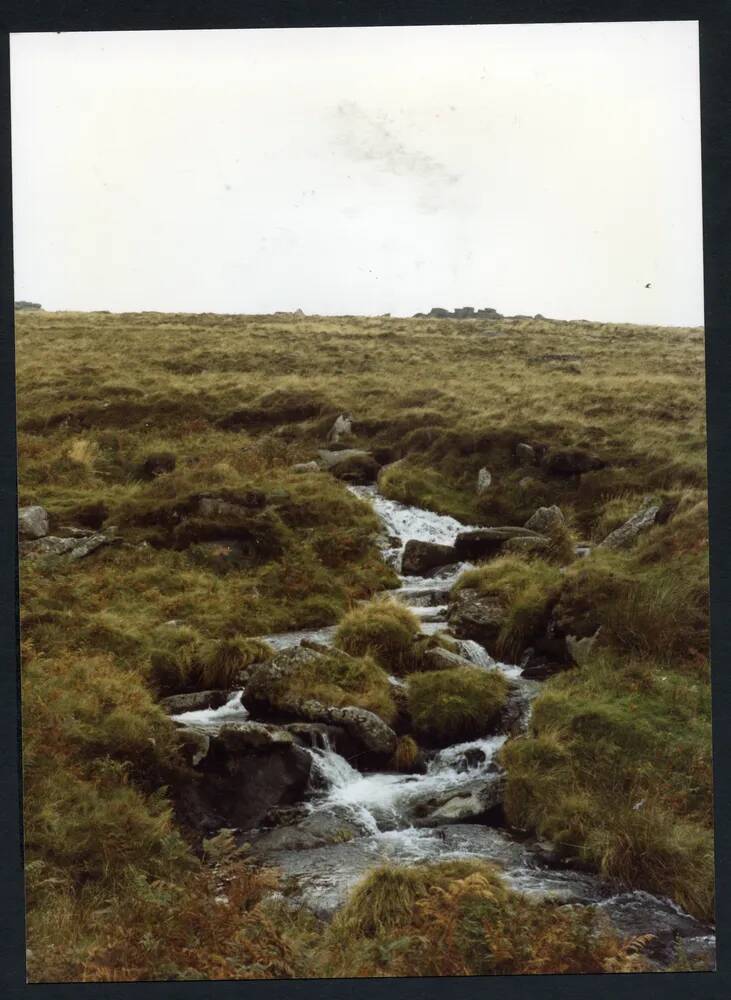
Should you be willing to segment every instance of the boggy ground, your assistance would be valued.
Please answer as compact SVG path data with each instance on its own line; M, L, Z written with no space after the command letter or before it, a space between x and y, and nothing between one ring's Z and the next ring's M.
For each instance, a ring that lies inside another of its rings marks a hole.
M670 896L699 918L712 918L711 757L707 601L703 331L528 320L452 320L22 313L17 318L20 504L42 504L51 514L51 534L67 534L64 526L118 531L115 539L82 559L24 558L21 572L29 977L35 980L305 976L610 970L637 967L633 949L602 931L593 937L569 907L558 933L554 909L511 896L489 868L428 866L412 875L378 871L329 928L268 900L276 875L244 863L223 834L204 846L203 861L174 820L167 792L186 769L178 734L157 701L171 693L229 686L263 652L252 636L337 623L361 600L397 582L380 557L376 517L333 477L291 469L316 457L337 414L352 413L352 430L339 443L371 452L383 494L479 525L522 525L539 506L559 505L567 525L541 554L502 550L456 584L500 609L490 652L516 661L550 636L598 637L578 666L550 647L550 669L527 734L505 744L506 818L623 883ZM418 715L429 697L453 709L454 703L402 649L370 639L348 700L388 716L394 710L378 670L412 675ZM647 502L654 500L662 515L631 547L574 557L575 542L594 546ZM318 691L344 690L341 675L314 679ZM482 467L493 477L481 496L475 488ZM451 714L442 721L453 738L462 723ZM388 951L393 941L422 944ZM349 473L369 475L355 459ZM519 941L512 927L532 927Z

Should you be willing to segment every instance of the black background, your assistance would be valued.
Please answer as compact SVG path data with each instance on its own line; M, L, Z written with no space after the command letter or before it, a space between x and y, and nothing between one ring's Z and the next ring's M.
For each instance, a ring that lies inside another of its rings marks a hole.
M726 389L731 368L731 344L725 326L731 310L729 231L731 160L731 3L715 0L698 2L511 0L484 2L355 2L351 0L320 2L269 0L252 3L218 0L101 0L97 2L26 0L0 0L0 985L7 997L159 1000L165 996L183 1000L243 997L259 1000L308 1000L317 998L445 1000L489 996L491 1000L653 997L728 1000L731 996L731 668L731 446L731 396ZM17 596L15 391L13 329L12 217L8 32L269 27L508 23L627 20L696 20L700 22L706 352L710 505L712 649L717 868L718 973L286 981L111 984L26 984L20 809L20 755Z

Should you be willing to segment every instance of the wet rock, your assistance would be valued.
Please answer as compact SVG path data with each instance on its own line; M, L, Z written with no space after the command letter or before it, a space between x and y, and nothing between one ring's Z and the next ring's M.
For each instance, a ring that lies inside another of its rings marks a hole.
M289 723L283 726L285 730L292 734L293 738L302 745L314 749L324 749L334 745L334 732L335 728L322 723L313 723L302 722L298 723Z
M422 800L416 798L413 808L415 826L433 826L448 823L458 823L467 819L475 819L489 812L501 803L503 791L503 776L497 770L494 774L462 784L458 788L448 789Z
M531 517L525 522L525 527L544 535L566 527L565 519L562 512L558 506L554 505L549 507L539 507Z
M263 818L261 825L263 828L272 829L284 826L292 826L306 818L310 813L310 809L307 803L301 803L290 806L276 806L269 810Z
M251 843L251 852L254 857L261 857L281 851L301 851L329 845L347 842L367 832L366 827L357 821L351 812L343 807L332 806L326 809L319 809L287 825L280 825L273 829L260 831L246 839Z
M350 413L343 413L338 416L328 434L327 439L329 443L338 443L342 437L349 436L352 432L352 417Z
M455 551L453 546L412 539L407 542L404 548L402 559L402 572L406 575L421 575L431 569L448 564L455 561Z
M176 459L175 455L169 452L158 452L150 455L144 460L140 468L141 475L144 479L151 480L161 475L172 472L176 466Z
M32 539L39 539L48 535L49 527L49 517L48 513L42 506L36 505L32 505L19 508L18 513L18 530L21 538Z
M427 578L438 580L442 578L450 578L456 576L459 572L461 568L461 564L459 561L454 563L449 563L443 566L436 567L430 570L424 571L422 575Z
M197 775L197 781L188 780L171 788L176 816L179 823L199 837L206 837L218 833L222 828L230 824L225 816L214 808L211 804L209 796L205 794L205 783L201 775Z
M278 727L265 727L255 723L239 723L224 725L216 735L210 735L208 752L198 760L196 769L200 775L192 792L188 781L183 789L173 791L187 821L199 827L211 813L221 818L219 824L246 830L257 826L272 808L301 802L307 790L312 760L310 754L295 743L292 735ZM194 739L189 735L196 730L186 731L186 739Z
M392 599L411 608L420 607L424 608L431 607L439 607L447 603L450 595L450 587L436 587L427 589L422 586L407 586L394 590L386 590L379 593L379 597Z
M484 751L478 747L468 747L463 753L461 759L455 762L454 768L459 772L467 772L485 763L486 759L486 755Z
M287 723L282 727L290 732L299 744L310 749L323 749L332 748L339 754L347 759L355 757L360 749L359 745L346 731L342 726L333 725L325 723L313 723L302 722L298 723Z
M537 457L534 448L530 445L526 443L520 443L516 445L516 458L520 466L532 466L537 464Z
M392 727L397 735L402 735L410 732L412 728L412 722L409 704L408 689L405 683L399 679L394 677L389 677L390 692L397 709L397 714L392 723Z
M705 948L700 949L713 963L715 950L711 929L678 909L670 901L659 898L642 891L634 891L621 894L599 902L597 907L624 936L631 937L648 934L653 935L643 950L648 956L664 965L672 963L675 958L678 943L683 946L684 942L705 942Z
M425 669L443 670L467 667L478 669L482 669L471 661L450 650L437 647L426 650L422 658Z
M457 560L487 559L496 556L502 549L507 540L519 537L541 537L538 533L525 527L509 526L481 528L459 533L456 539L454 549Z
M396 748L397 740L395 732L380 717L365 709L349 706L340 708L331 708L328 712L328 720L341 726L359 743L367 750L376 755L385 757L391 755Z
M614 549L628 548L634 543L640 534L648 530L656 523L657 516L660 510L660 506L656 504L650 504L640 510L621 526L614 530L600 543L599 547Z
M478 473L476 490L478 495L483 495L490 487L492 480L492 474L486 467L482 467Z
M512 684L505 702L500 714L499 731L511 735L518 735L526 731L528 721L528 711L531 699L531 693L527 690L525 684Z
M453 602L449 605L448 622L453 632L458 638L474 640L484 645L491 643L497 638L506 616L505 611L497 601L481 596L478 591L471 589L464 589L456 592Z
M294 735L283 727L266 724L254 721L225 723L216 734L215 740L221 743L231 755L252 749L258 749L271 747L275 745L290 745L294 743Z
M179 745L184 758L193 767L197 766L200 762L207 754L210 747L210 735L201 730L190 727L185 727L178 730Z
M533 648L529 648L524 654L520 664L522 671L522 676L527 679L538 680L543 680L566 669L567 664L558 658L554 658ZM562 651L565 651L565 645L562 645Z
M176 715L191 711L219 708L227 702L230 696L230 692L221 690L208 690L204 691L172 695L159 700L160 706L170 715ZM165 623L166 626L172 623Z
M545 466L548 472L557 475L576 475L604 468L606 463L596 456L583 449L576 448L572 449L562 449L549 452L545 459Z
M381 467L371 453L360 449L326 450L319 450L319 461L320 467L337 477L352 483L364 485L374 482Z

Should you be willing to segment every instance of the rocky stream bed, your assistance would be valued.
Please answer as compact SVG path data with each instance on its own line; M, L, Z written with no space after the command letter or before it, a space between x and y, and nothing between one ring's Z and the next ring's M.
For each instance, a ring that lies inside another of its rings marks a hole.
M278 867L286 877L287 897L308 907L324 919L332 915L368 869L384 861L403 866L426 860L477 858L497 864L510 887L537 897L550 897L562 902L597 905L624 936L653 935L644 951L659 970L673 962L679 944L686 955L713 965L714 930L691 917L671 901L640 891L626 891L562 858L552 845L524 839L505 828L500 806L504 776L495 757L505 741L525 729L541 681L525 675L520 666L496 662L476 640L460 639L456 654L477 670L500 671L510 684L509 711L498 731L475 740L426 753L415 774L384 770L383 734L363 710L307 708L288 718L285 705L274 715L257 711L256 679L224 697L212 691L208 706L185 711L182 702L173 717L189 738L190 760L201 776L197 787L182 796L187 819L209 833L221 826L234 826L257 860ZM383 526L383 556L401 575L401 588L388 593L418 615L423 633L448 632L448 594L468 561L438 566L419 576L401 572L407 542L426 542L434 546L454 546L457 535L471 530L454 519L388 500L373 486L353 486L349 489L374 506ZM298 657L318 657L332 643L335 627L260 637L275 649L274 668L283 670ZM392 676L394 695L403 682ZM190 704L205 704L206 698L196 697Z

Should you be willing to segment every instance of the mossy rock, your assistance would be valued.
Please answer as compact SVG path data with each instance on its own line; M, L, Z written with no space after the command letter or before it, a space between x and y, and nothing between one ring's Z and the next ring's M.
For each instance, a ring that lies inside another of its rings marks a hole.
M494 733L508 694L508 684L500 673L464 667L453 669L412 674L408 679L409 707L415 733L431 745L444 746Z

